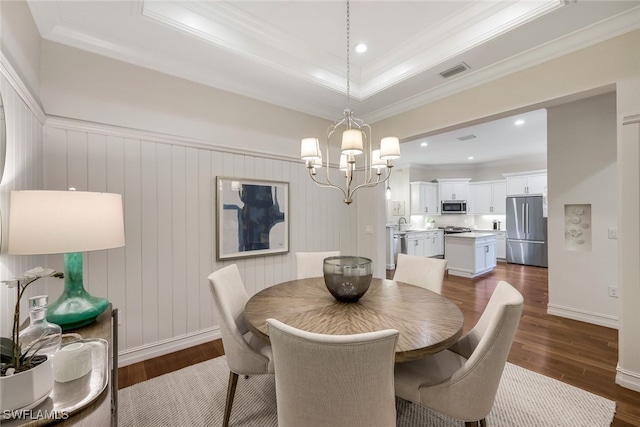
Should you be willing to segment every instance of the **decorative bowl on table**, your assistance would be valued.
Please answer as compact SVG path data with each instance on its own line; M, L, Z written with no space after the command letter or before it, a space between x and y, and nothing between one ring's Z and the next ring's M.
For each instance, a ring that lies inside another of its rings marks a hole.
M372 263L371 259L355 256L335 256L324 259L323 269L325 285L334 298L341 302L356 302L366 293L369 288L372 278Z

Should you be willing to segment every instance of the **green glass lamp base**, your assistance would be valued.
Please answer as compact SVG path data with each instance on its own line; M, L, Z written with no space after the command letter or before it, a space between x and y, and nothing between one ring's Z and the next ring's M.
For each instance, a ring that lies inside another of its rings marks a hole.
M105 311L109 304L108 300L104 298L92 296L84 289L82 281L83 277L82 266L82 253L69 253L64 255L65 269L65 286L64 291L58 300L48 306L47 313L47 320L60 326L64 332L82 327L94 322L98 315Z

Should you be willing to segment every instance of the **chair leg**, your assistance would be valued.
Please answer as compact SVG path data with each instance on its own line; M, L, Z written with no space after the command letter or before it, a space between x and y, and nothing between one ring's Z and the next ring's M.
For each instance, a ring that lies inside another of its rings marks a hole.
M230 371L229 381L228 386L225 409L223 423L223 427L228 427L236 388L238 379L238 374L234 373L235 372Z
M472 421L474 422L465 422L465 427L478 427L478 422L476 421Z
M486 422L486 418L484 418L479 421L480 427L485 427L487 426Z

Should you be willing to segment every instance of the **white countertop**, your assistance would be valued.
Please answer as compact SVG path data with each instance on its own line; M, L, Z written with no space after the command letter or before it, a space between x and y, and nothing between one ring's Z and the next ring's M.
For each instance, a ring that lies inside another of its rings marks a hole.
M427 229L411 228L413 229L409 229L401 231L397 231L393 234L398 235L403 235L415 233L423 233L427 232L438 231L443 232L443 230L435 228Z
M445 234L446 239L447 238L453 237L466 238L473 239L494 236L495 238L496 234L492 232L466 232L464 233Z

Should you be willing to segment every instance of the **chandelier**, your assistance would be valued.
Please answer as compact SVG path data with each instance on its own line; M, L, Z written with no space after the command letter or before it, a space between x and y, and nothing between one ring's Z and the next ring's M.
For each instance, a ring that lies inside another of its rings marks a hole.
M379 147L374 149L372 140L371 127L362 120L354 116L350 106L350 11L349 0L346 1L346 90L347 98L343 116L332 124L327 130L324 150L321 150L319 138L303 138L301 142L301 157L305 162L312 180L319 186L338 189L344 194L344 201L347 205L352 203L354 192L361 188L368 187L373 187L388 180L391 174L392 160L400 157L399 139L395 137L388 137L382 138ZM336 165L331 163L329 149L330 145L336 145L341 134L341 156L336 170ZM318 176L318 171L325 165L324 179ZM336 184L343 179L344 185Z

